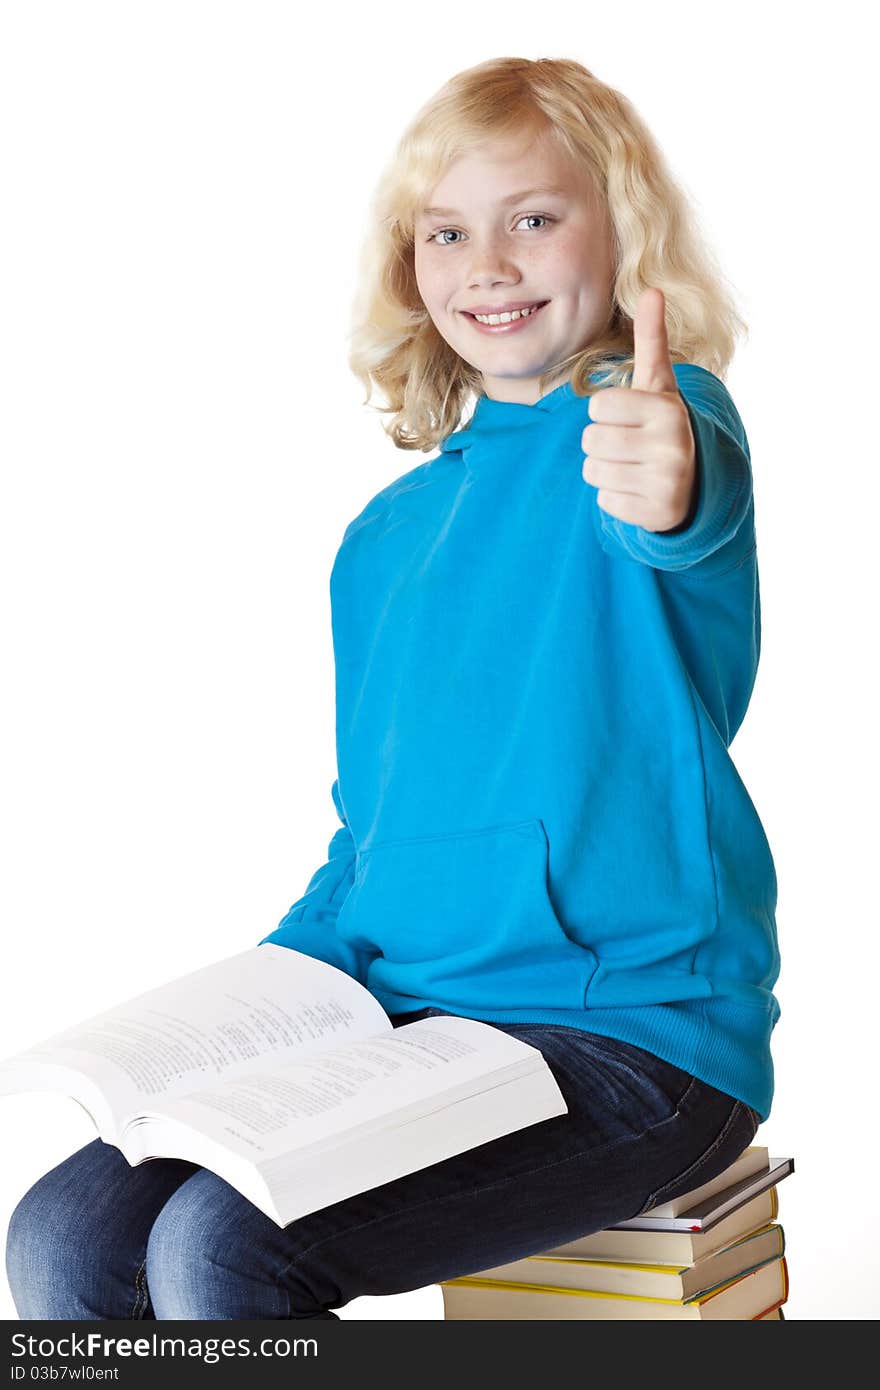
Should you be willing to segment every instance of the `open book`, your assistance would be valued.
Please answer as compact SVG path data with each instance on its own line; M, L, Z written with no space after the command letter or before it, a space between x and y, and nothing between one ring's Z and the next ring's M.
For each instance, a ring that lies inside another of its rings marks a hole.
M0 1093L51 1091L69 1095L89 1113L102 1140L119 1148L132 1167L157 1156L189 1160L218 1174L282 1228L302 1215L569 1110L540 1050L484 1022L455 1016L430 1017L396 1028L372 994L343 971L288 948L266 943L217 962L133 998L0 1062Z

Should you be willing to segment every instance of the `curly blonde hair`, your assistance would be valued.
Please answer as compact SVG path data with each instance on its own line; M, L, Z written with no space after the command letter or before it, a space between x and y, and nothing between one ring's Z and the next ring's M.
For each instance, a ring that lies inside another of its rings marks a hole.
M383 428L398 448L428 450L461 426L465 408L481 391L481 374L458 355L439 333L419 295L414 268L415 217L425 197L455 159L495 138L549 134L580 170L586 169L607 202L614 252L612 306L603 332L587 346L539 376L541 395L562 376L580 397L592 394L591 375L603 372L603 385L630 385L633 367L633 315L643 289L652 285L664 290L668 339L672 361L697 363L724 380L738 337L748 332L721 271L700 232L694 210L669 171L660 148L629 101L574 60L507 58L489 60L453 76L415 115L382 174L371 201L352 309L349 366L365 387L367 405L374 387L383 391L390 404L373 408L393 417Z

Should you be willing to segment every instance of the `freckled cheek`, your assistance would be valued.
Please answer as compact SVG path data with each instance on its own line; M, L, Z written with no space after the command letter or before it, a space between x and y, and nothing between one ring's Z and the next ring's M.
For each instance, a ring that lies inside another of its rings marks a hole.
M460 290L459 284L453 277L435 274L422 276L418 283L419 293L432 318L436 319L453 314Z
M436 269L427 264L416 251L414 262L416 285L422 301L433 318L440 316L445 312L451 297L451 287L446 276L437 273Z
M570 290L579 286L595 287L597 283L606 273L605 258L599 254L598 245L592 253L588 239L582 230L567 235L554 238L552 246L548 246L543 257L545 272L554 277L559 286Z
M461 297L461 286L457 280L445 277L436 277L424 285L422 293L423 301L433 322L444 337L463 328L463 322L456 307Z
M547 271L559 277L562 282L571 277L573 272L582 268L586 258L582 238L571 235L554 238L552 244L544 247L535 247L534 252L543 262Z

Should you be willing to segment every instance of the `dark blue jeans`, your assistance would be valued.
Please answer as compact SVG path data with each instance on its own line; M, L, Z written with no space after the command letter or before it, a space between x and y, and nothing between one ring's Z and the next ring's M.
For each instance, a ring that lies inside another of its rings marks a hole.
M556 1078L570 1111L313 1212L282 1229L213 1172L180 1160L154 1159L132 1168L116 1148L95 1139L39 1179L15 1206L7 1237L7 1272L16 1309L21 1319L338 1319L333 1311L359 1296L406 1292L527 1256L633 1216L717 1175L752 1142L760 1119L750 1107L637 1047L565 1026L534 1024L497 1025L541 1049ZM445 1011L427 1010L391 1016L394 1026Z

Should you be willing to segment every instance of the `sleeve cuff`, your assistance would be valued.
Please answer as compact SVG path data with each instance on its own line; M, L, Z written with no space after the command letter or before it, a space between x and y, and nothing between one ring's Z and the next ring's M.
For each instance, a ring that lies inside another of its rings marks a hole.
M685 394L685 378L676 371L681 394L688 412L695 441L698 497L690 521L669 532L654 532L612 516L597 506L602 542L606 549L619 552L658 569L683 570L696 565L732 541L750 510L752 483L747 441L736 411L730 401L731 421L730 428L715 417L719 412L697 404ZM721 392L727 393L722 383L713 378ZM741 443L732 431L741 436Z

